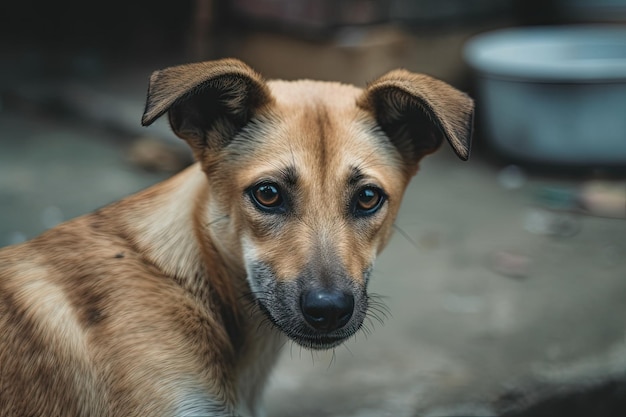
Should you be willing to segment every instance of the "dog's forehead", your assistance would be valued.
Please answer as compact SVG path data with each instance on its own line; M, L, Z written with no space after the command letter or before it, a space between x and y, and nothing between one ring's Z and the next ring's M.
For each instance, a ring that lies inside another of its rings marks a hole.
M356 108L356 100L363 90L355 86L336 82L305 80L292 81L274 80L267 82L272 94L276 100L278 105L299 106L306 106L313 102L320 103L335 108Z
M357 106L357 100L363 91L355 86L333 82L305 81L273 81L269 83L275 100L269 116L261 118L246 129L245 134L236 141L237 166L246 166L246 170L238 170L237 174L243 187L279 172L289 172L303 184L309 184L313 187L327 185L333 181L345 182L357 172L366 178L382 178L382 182L402 175L400 155L377 127L373 116Z
M357 106L357 100L363 91L355 86L333 82L300 80L298 81L275 81L270 83L275 100L274 107L274 123L279 127L273 137L274 145L269 148L274 155L282 153L291 161L298 160L296 166L303 168L316 166L335 167L339 165L346 166L350 164L350 160L364 154L371 154L371 149L380 145L380 141L372 140L375 124L372 117Z

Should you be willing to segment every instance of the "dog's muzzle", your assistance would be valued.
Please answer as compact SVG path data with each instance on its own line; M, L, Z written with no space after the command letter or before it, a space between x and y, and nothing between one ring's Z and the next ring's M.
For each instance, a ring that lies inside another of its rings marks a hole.
M306 273L294 280L277 280L268 265L258 262L250 268L249 277L257 303L270 321L281 331L291 339L302 346L313 349L327 349L337 346L355 334L362 326L368 307L368 299L365 287L342 275L338 275L333 279L327 279L324 286L319 279Z

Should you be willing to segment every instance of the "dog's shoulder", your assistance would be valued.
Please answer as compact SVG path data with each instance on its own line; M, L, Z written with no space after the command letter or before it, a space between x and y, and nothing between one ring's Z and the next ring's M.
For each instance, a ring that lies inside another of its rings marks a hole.
M157 400L158 410L171 410L170 415L188 415L197 412L219 415L220 405L203 376L218 370L219 352L216 345L206 341L224 339L217 326L192 297L154 265L133 244L133 240L101 213L96 212L62 224L30 241L0 250L0 368L11 370L0 372L0 415L12 415L10 409L25 410L62 408L65 415L107 415L102 410L113 410L122 404L122 409L141 409ZM181 391L181 377L195 382ZM72 397L92 398L81 406ZM189 357L189 351L198 351L198 356ZM218 375L212 375L210 380L219 381ZM204 394L200 396L197 392L202 385ZM39 398L48 402L38 405Z

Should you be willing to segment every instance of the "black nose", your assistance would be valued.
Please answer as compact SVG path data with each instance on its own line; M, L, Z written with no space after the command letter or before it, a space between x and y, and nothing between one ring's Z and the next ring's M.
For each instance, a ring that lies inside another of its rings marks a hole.
M354 299L353 295L338 291L318 290L313 290L302 294L301 299L301 310L306 321L313 327L318 330L329 331L336 330L344 326L350 319L353 313L354 307Z

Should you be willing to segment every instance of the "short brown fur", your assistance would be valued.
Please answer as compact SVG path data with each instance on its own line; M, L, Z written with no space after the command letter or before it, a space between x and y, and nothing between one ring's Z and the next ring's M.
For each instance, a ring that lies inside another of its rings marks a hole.
M384 75L363 90L339 83L267 81L242 62L230 59L169 68L152 74L143 124L149 124L167 112L173 131L190 144L198 163L165 182L99 210L63 224L30 241L0 250L0 416L261 416L261 398L265 382L286 336L307 348L324 349L338 345L358 331L368 311L367 285L375 257L388 242L402 196L422 157L436 150L445 137L462 160L469 156L473 103L466 95L435 79L401 70ZM263 192L278 194L280 205L266 206L256 196ZM337 301L346 314L339 316L336 305L326 299Z

